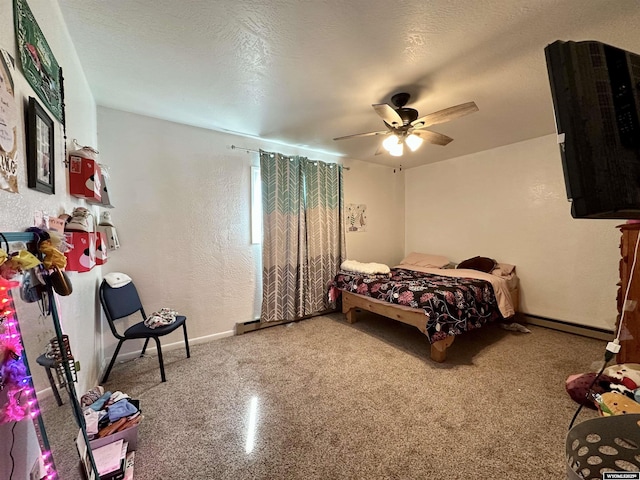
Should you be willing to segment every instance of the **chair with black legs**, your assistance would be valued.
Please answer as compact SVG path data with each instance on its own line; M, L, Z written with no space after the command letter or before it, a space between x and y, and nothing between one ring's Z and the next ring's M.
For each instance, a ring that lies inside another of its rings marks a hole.
M166 381L160 338L183 326L184 338L187 356L189 358L190 354L186 323L186 316L177 315L175 322L155 328L150 328L145 325L146 315L134 283L131 281L121 286L113 287L104 279L99 288L100 301L112 333L119 341L106 372L102 379L102 383L106 382L120 350L125 341L135 339L145 339L143 348L140 357L144 355L150 339L154 339L157 349L162 382ZM114 324L117 320L125 318L137 312L141 313L143 320L128 328L121 335Z

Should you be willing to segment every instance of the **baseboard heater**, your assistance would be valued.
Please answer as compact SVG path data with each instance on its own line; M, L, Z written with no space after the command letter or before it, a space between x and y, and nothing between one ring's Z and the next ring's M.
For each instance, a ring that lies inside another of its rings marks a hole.
M327 314L332 313L338 312L338 310L329 310L320 312L293 320L289 320L270 322L262 322L258 319L252 321L240 323L236 323L235 332L236 335L240 335L249 332L271 327L300 321Z
M613 330L604 329L595 327L580 325L564 321L527 313L520 313L524 318L527 324L534 325L597 339L607 341L611 340L614 334ZM321 315L338 312L338 310L331 310L307 316L294 320L271 322L262 322L258 319L252 321L240 323L236 323L235 335L239 335L253 331L308 319Z
M602 329L602 328L579 325L564 321L527 313L521 313L522 316L525 317L526 323L566 332L580 335L601 340L609 341L613 339L614 334L613 330Z

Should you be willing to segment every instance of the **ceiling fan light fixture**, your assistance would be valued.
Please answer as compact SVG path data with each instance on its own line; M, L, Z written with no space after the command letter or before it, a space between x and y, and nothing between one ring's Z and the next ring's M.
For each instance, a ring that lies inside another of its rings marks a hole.
M398 136L394 134L387 137L382 143L383 147L388 151L390 152L400 144Z
M420 147L423 142L423 139L418 136L414 134L410 134L405 140L405 142L412 152L414 152Z
M405 106L410 98L410 94L401 92L390 97L393 106L386 103L372 104L375 113L382 119L387 130L362 133L334 138L334 140L341 140L351 138L384 135L385 137L381 146L376 150L375 155L379 155L385 151L389 152L392 156L402 156L404 152L404 143L413 152L417 151L425 140L428 143L443 146L448 145L453 139L445 135L429 130L422 130L427 127L447 122L469 114L478 111L477 105L473 102L464 103L433 112L420 118L417 110Z
M398 157L403 155L403 143L398 143L392 147L389 151L390 155Z

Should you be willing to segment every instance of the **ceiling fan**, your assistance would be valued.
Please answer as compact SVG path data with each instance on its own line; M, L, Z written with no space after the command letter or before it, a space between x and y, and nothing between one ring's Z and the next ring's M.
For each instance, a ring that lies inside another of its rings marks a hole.
M369 136L387 136L376 152L377 155L387 151L393 156L402 156L405 143L412 152L417 150L425 140L430 143L445 146L454 139L443 134L424 129L429 126L450 121L479 110L474 102L468 102L431 113L419 118L417 110L405 106L411 97L409 93L396 93L390 99L395 108L387 104L373 104L372 106L377 114L382 118L388 130L363 133L333 138L339 140Z

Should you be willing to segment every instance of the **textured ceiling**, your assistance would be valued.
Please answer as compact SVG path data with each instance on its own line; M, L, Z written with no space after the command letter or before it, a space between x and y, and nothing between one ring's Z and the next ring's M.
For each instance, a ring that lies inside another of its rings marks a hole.
M543 47L556 40L597 40L640 53L640 3L636 0L426 0L418 1L356 0L58 0L98 106L99 105L212 129L255 137L372 162L408 168L553 133L555 127ZM399 158L374 154L382 138L372 137L333 141L334 137L385 129L370 104L390 102L390 96L402 90L413 95L407 106L417 109L420 115L474 100L480 111L431 129L455 138L448 146L424 145L416 152Z

